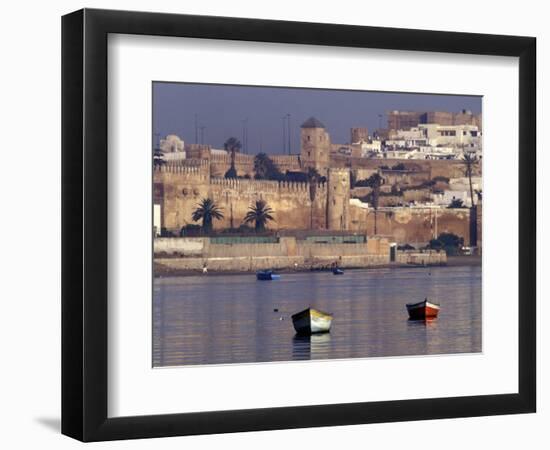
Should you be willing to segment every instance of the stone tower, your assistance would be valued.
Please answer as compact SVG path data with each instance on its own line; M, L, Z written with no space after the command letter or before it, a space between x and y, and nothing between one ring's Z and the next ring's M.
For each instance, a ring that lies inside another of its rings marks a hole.
M368 141L369 136L368 132L368 128L364 127L354 127L356 128L351 128L350 133L350 139L351 137L350 143L358 143L362 141Z
M350 190L350 170L345 168L328 168L327 203L327 228L330 230L347 230L349 227L349 212Z
M313 168L317 170L321 176L326 176L329 167L331 143L329 135L325 127L320 121L313 117L311 117L301 125L301 160L304 169Z

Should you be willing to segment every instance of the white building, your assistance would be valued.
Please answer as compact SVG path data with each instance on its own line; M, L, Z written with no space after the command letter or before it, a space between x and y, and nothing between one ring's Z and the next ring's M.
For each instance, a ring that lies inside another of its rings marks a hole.
M433 203L441 206L446 207L450 205L453 200L458 200L462 201L463 207L471 207L471 198L469 189L467 190L447 190L437 193L432 194ZM477 196L474 192L474 204L477 204Z
M172 134L173 135L168 135L163 139L160 140L160 149L163 154L163 159L168 161L173 160L180 160L186 158L186 153L184 149L184 141L177 136Z
M431 147L448 146L456 148L469 148L474 149L481 148L481 133L476 125L452 125L446 126L435 124L419 124L418 129L423 130L428 142Z
M482 139L477 126L469 125L460 125L444 126L437 124L420 124L407 130L399 130L388 139L384 141L384 151L387 158L399 157L400 156L409 159L454 159L460 157L465 152L471 152L481 157Z

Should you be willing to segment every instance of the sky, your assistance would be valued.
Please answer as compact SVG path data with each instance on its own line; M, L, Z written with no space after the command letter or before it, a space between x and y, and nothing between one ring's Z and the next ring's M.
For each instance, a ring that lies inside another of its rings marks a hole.
M476 114L481 112L482 97L476 96L395 93L367 91L347 91L339 90L241 86L232 85L153 82L153 133L163 137L169 134L177 134L187 143L195 143L195 115L199 127L203 127L204 143L216 148L222 148L225 141L231 136L243 141L243 124L247 120L248 140L248 153L255 154L261 151L272 154L288 152L288 143L283 148L283 117L290 113L291 153L299 153L300 143L300 125L313 115L325 125L333 143L349 143L351 127L367 127L370 133L381 124L384 128L387 123L386 112L392 110L428 111L432 110L456 112L466 108ZM200 143L201 135L200 129L197 136ZM157 141L158 136L152 136L153 142Z

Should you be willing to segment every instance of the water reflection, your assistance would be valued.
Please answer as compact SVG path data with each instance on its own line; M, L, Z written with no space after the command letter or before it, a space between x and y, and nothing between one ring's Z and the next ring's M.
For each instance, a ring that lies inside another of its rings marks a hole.
M153 313L153 366L162 366L321 359L475 352L481 351L481 267L442 267L438 268L387 269L347 271L344 276L336 277L329 273L301 273L285 274L278 282L257 282L254 275L206 276L155 279ZM295 336L291 315L308 307L330 311L334 316L331 332L304 338ZM438 319L427 322L410 321L404 304L422 300L427 296L442 305Z
M323 333L321 334L316 334L309 336L305 336L296 334L292 340L292 360L325 359L329 358L331 347L331 337L330 333Z

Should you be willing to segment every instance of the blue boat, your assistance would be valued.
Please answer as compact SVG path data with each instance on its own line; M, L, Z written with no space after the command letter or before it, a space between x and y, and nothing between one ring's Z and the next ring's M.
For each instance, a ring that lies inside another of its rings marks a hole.
M338 268L333 268L332 271L333 275L343 275L344 273L344 271L342 269Z
M274 273L270 270L265 270L267 271L258 271L256 274L257 280L263 280L261 281L271 280L275 280L280 279L280 275Z

